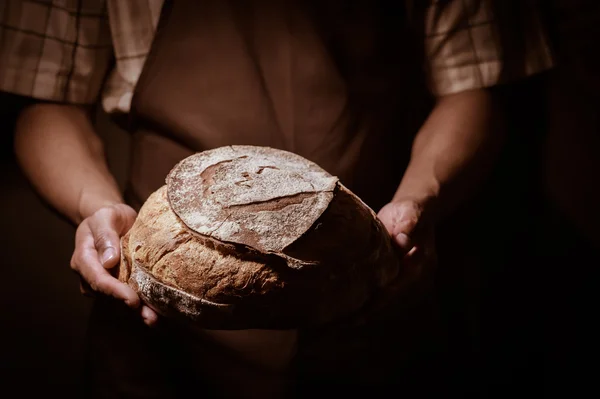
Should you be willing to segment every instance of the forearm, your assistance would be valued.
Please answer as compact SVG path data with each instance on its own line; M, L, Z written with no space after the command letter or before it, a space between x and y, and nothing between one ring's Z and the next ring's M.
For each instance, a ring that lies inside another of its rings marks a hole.
M57 210L76 224L103 206L122 202L121 195L117 184L107 166L102 143L94 132L93 127L85 109L76 106L47 104L38 104L25 109L20 116L16 126L15 147L17 158L25 174L42 197Z
M486 175L494 161L503 141L503 131L497 109L491 92L487 90L474 90L444 97L439 100L415 139L409 165L395 196L396 200L411 198L427 203L436 202L435 210L442 214L447 213L465 198Z

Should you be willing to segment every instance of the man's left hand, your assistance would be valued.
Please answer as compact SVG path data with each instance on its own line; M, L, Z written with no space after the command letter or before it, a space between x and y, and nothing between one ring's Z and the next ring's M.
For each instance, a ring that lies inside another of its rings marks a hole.
M377 215L386 228L397 246L403 259L403 273L408 281L413 281L422 277L430 272L436 261L434 228L430 210L423 202L410 199L394 200L382 208Z

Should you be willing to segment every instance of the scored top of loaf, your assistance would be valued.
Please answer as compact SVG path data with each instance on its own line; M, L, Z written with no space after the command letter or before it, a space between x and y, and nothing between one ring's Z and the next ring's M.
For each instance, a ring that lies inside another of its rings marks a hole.
M265 253L280 252L304 234L325 211L333 198L333 192L339 180L312 162L290 152L265 147L243 146L229 146L207 151L190 156L176 165L167 177L168 198L172 209L187 227L196 232L222 241L245 245Z

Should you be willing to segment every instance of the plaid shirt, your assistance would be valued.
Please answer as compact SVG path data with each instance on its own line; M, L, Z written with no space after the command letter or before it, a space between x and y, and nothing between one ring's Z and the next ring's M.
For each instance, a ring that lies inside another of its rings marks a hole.
M0 90L46 100L77 104L92 104L100 98L106 112L128 112L134 88L139 77L154 36L163 0L3 0L0 5ZM454 0L441 7L439 0L430 0L425 16L425 51L432 93L439 96L471 89L487 87L497 84L506 79L517 79L549 68L552 62L545 39L540 30L533 28L534 34L530 39L525 62L520 69L511 71L511 76L501 77L503 66L502 52L497 36L497 26L489 0Z

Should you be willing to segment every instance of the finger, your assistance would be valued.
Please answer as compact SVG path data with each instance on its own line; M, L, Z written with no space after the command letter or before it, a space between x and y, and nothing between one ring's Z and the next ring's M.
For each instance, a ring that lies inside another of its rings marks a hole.
M418 222L418 217L412 209L407 209L405 206L392 203L382 209L378 215L379 218L385 227L392 236L396 236L400 233L404 233L408 235L414 230Z
M393 208L393 221L392 234L395 236L401 233L403 233L409 236L413 235L418 226L420 217L419 213L414 206L410 205L396 204L392 204Z
M153 310L149 307L145 305L143 305L141 309L141 315L145 324L151 327L153 327L157 324L158 320L158 314Z
M435 248L430 245L430 239L420 244L416 245L403 259L403 263L408 273L415 273L416 276L420 276L424 273L430 273L436 262L436 255Z
M394 236L394 240L398 248L400 248L403 252L405 256L411 256L415 253L425 253L425 257L430 252L429 245L430 236L433 234L423 228L424 224L417 225L411 223L406 232L401 232Z
M120 236L129 229L132 222L135 217L135 212L130 208L126 206L110 206L102 209L95 213L89 221L89 227L94 237L94 245L98 253L100 263L106 268L112 268L117 265L120 255Z
M118 234L115 230L110 219L108 220L99 218L89 222L93 237L93 246L97 253L100 264L105 268L111 268L115 266L120 256L120 239Z
M403 254L407 253L413 248L415 240L414 237L418 232L419 212L414 205L405 203L390 203L380 210L378 216L390 234L397 246Z
M127 205L121 204L103 208L97 212L89 221L90 228L95 238L94 242L99 255L100 263L106 268L111 268L117 265L120 258L120 237L128 231L135 220L136 212Z
M405 233L398 233L398 234L394 236L394 240L397 246L401 249L404 254L408 254L407 253L414 248L414 246L411 238Z
M426 252L423 248L419 246L415 246L407 253L403 259L404 263L407 267L417 267L421 265L426 259Z
M410 250L406 255L408 258L417 256L420 251L420 247L416 246L413 246Z
M414 235L418 225L418 216L411 214L404 214L402 219L397 220L394 226L392 231L394 236L399 236L397 235L404 234L410 236Z
M139 307L140 301L138 296L132 288L110 275L108 271L102 267L98 262L94 267L87 267L82 270L82 274L89 283L92 290L115 298L125 302L127 306L135 309Z
M133 308L138 308L140 303L139 298L133 289L112 276L109 273L98 260L98 255L94 245L94 239L90 233L82 234L77 238L77 248L73 258L73 269L78 272L83 279L88 283L92 291L108 295L123 301L129 306Z

